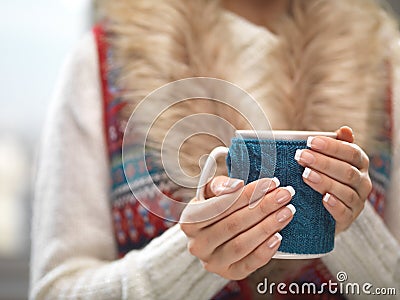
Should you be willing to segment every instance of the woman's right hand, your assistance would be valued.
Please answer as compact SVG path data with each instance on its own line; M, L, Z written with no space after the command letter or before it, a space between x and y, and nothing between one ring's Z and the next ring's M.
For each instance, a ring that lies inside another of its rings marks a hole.
M261 179L244 186L243 181L222 176L214 178L205 188L205 198L213 198L202 203L200 214L221 210L221 203L232 203L229 207L217 216L199 221L199 209L192 209L191 205L187 206L182 215L180 223L181 228L188 238L188 249L192 255L198 257L207 271L215 273L229 280L241 280L269 262L279 247L282 238L278 232L286 226L291 220L295 211L294 206L289 203L294 194L293 187L278 188L279 181L275 179ZM196 198L191 203L199 202ZM194 220L199 222L190 222Z

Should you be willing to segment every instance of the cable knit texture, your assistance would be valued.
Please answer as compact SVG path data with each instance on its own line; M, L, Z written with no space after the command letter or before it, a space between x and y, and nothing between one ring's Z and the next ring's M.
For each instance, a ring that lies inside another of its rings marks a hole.
M335 222L333 218L320 202L322 195L303 182L302 175L304 168L293 159L297 149L307 149L306 140L289 141L281 140L265 140L234 138L230 147L229 154L227 158L227 164L229 171L229 176L245 180L246 184L254 181L260 178L268 178L277 177L282 186L292 185L295 189L296 193L290 202L296 207L297 211L292 220L287 226L280 231L283 238L278 251L287 253L306 254L322 254L330 252L334 248L335 226Z

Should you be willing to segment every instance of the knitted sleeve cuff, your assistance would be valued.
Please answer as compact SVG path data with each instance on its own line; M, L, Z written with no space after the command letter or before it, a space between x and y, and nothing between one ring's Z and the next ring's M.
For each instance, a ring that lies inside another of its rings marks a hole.
M204 270L199 260L188 252L187 247L187 238L181 230L179 225L175 225L168 230L162 235L154 240L141 251L132 251L125 257L127 269L123 276L124 286L124 299L209 299L227 284L228 280Z
M347 282L363 284L364 283L370 283L375 287L395 287L400 293L400 246L386 227L382 220L376 213L370 204L366 202L366 206L362 213L347 231L340 234L336 239L334 252L323 258L324 263L326 264L334 276L341 271L346 272L348 276ZM363 299L364 295L349 295L349 299Z

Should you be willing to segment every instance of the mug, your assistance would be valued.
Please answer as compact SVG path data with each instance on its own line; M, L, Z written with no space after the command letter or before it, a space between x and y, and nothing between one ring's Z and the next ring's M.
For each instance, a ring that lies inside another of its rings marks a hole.
M231 141L230 147L217 147L210 153L202 170L197 191L197 199L204 200L204 186L213 176L212 172L215 168L216 160L222 156L226 156L226 163L229 177L243 179L246 184L262 178L278 178L282 186L292 185L296 192L291 202L296 207L296 213L290 223L279 232L283 238L280 246L273 258L292 259L306 259L323 257L334 249L335 221L322 204L322 195L304 183L302 176L304 169L295 159L296 149L307 149L307 137L322 136L336 138L336 133L332 132L300 131L261 131L239 130Z

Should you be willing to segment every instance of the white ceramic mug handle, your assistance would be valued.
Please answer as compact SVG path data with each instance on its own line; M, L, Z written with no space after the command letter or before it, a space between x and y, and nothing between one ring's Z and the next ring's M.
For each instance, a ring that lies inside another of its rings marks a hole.
M211 172L216 164L216 161L219 157L228 155L229 149L230 148L220 146L213 149L211 153L210 153L202 170L199 181L197 190L196 195L197 200L201 201L205 200L204 196L204 192L205 188L206 185L213 175Z

